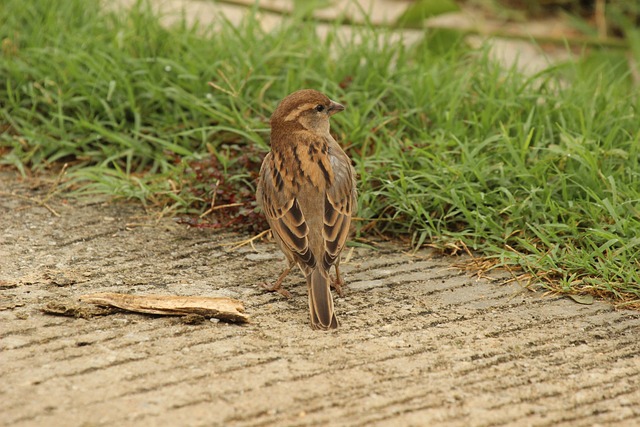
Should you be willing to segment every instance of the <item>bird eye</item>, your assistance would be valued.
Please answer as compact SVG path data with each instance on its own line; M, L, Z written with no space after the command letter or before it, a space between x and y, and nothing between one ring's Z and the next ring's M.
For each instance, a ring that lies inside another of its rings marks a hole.
M315 109L317 112L321 112L324 111L325 107L324 106L320 104L315 107Z

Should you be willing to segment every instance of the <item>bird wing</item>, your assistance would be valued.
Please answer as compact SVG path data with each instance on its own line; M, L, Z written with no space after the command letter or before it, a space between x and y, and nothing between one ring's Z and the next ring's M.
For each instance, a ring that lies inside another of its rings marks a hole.
M310 268L315 267L316 261L310 248L308 239L309 229L298 201L295 197L291 183L286 181L279 171L282 167L282 160L274 158L273 153L268 153L263 162L260 174L261 181L257 198L273 231L279 238L283 244L295 258Z
M325 240L325 252L323 260L324 267L328 270L336 261L345 245L350 226L352 212L356 209L357 197L353 169L348 158L338 146L337 153L329 152L329 158L334 177L333 184L327 187L325 195L324 221L323 236Z

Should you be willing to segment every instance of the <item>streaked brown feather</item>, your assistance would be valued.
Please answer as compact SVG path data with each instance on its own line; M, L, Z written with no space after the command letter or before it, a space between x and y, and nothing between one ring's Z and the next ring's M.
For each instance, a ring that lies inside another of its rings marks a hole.
M329 134L328 115L323 118L312 111L319 104L328 105L332 102L325 96L316 91L307 90L294 93L283 100L272 116L271 151L265 158L261 169L257 197L276 238L289 261L298 263L307 276L309 291L312 328L331 329L337 327L338 323L333 310L333 302L329 285L329 270L332 265L338 266L340 253L345 245L349 231L352 212L356 204L356 194L354 174L349 158ZM316 260L323 260L319 265Z

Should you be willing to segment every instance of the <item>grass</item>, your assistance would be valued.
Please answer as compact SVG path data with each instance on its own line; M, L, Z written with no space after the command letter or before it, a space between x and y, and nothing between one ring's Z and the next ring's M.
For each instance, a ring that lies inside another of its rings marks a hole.
M359 235L376 232L410 237L415 247L428 244L445 249L468 247L497 266L517 267L552 290L571 294L592 293L628 306L640 307L640 142L639 97L623 60L586 68L570 62L529 77L491 63L485 50L472 50L439 34L431 34L421 43L408 47L386 32L365 26L354 29L353 36L343 36L333 27L326 38L317 37L312 21L292 19L273 32L265 33L251 15L238 28L223 20L210 27L180 24L166 29L142 2L126 13L101 12L98 1L70 0L53 6L36 0L6 0L0 5L2 50L0 65L0 161L25 173L69 163L68 187L78 193L103 193L134 199L174 214L202 214L214 203L223 207L210 221L213 225L260 231L264 227L254 209L253 190L260 160L268 148L268 117L281 97L301 87L314 87L347 104L347 110L334 118L333 129L354 160L359 175L360 205Z

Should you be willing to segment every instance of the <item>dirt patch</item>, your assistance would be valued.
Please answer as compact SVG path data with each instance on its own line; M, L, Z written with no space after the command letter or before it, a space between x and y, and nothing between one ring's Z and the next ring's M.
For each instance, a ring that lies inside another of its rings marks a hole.
M433 257L425 251L412 257L393 245L354 250L351 261L345 265L346 297L336 299L336 310L343 326L336 332L316 332L309 329L306 287L299 273L286 281L293 298L263 292L256 284L276 278L284 263L274 244L263 243L230 251L228 244L246 237L212 230L188 228L167 219L155 221L136 205L52 200L50 205L60 216L21 197L4 196L0 206L0 425L22 426L233 425L477 425L636 425L640 421L639 312L614 310L607 302L583 306L565 298L544 296L505 282L507 275L481 281L451 267L452 259ZM244 326L202 319L183 319L115 312L89 312L77 301L80 295L97 292L223 296L242 300L252 321ZM47 186L32 186L7 173L0 173L0 188L29 198L44 194ZM46 314L46 307L59 309L63 315Z

